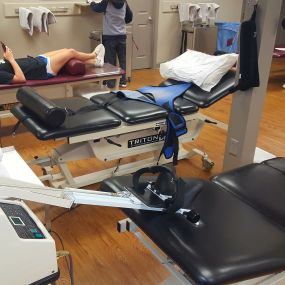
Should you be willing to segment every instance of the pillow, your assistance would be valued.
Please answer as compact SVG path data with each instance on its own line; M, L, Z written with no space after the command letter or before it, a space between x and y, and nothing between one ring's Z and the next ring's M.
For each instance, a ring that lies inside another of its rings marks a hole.
M210 55L192 50L189 50L184 53L176 58L168 62L160 64L160 73L162 77L174 79L180 81L187 82L191 82L198 86L205 91L209 92L215 86L216 86L223 76L236 64L238 57L235 53L216 56Z
M75 59L71 59L66 63L62 69L62 72L71 75L84 75L86 71L86 67L84 63L82 61Z
M30 87L26 86L18 89L16 96L18 101L26 108L30 110L42 121L47 125L53 128L57 128L61 126L65 121L67 114L66 109L56 105L54 102L48 99L41 96L34 90Z

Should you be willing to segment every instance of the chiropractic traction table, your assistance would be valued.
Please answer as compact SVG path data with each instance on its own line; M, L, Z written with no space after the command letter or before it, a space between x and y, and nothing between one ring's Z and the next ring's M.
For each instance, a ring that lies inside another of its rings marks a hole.
M224 173L213 178L209 181L193 178L183 178L185 184L181 207L187 209L193 209L200 214L200 222L194 223L188 220L184 215L153 212L128 209L123 210L129 218L125 222L126 227L120 231L128 230L134 233L146 243L146 239L141 236L138 227L167 255L169 259L161 258L160 262L169 268L180 280L181 284L230 284L250 279L250 283L237 283L241 284L272 284L284 277L285 263L285 158L277 158L258 164L252 164ZM102 183L101 190L119 192L126 190L135 191L132 176L124 176L107 179ZM199 186L200 191L193 200L188 198L191 191ZM181 269L174 273L173 262ZM155 176L145 176L145 180L152 180ZM179 284L174 282L164 284ZM145 190L140 190L141 194ZM156 249L152 249L153 254Z
M25 87L18 90L17 99L21 103L12 108L11 113L33 133L39 140L60 139L67 139L67 143L55 149L50 158L37 159L31 163L42 165L45 170L46 177L53 186L57 187L61 184L76 187L80 187L101 181L113 175L122 175L136 171L142 167L154 165L159 161L160 165L171 161L163 158L158 159L164 142L166 126L165 121L168 114L168 110L153 104L123 98L114 93L92 95L92 89L88 90L84 89L82 93L78 92L76 97L48 100L40 96L30 88ZM207 107L234 91L235 87L235 73L230 71L210 93L203 91L194 85L174 101L175 110L184 116L187 126L188 132L179 138L180 146L178 159L188 158L197 154L202 155L204 168L210 169L213 165L205 153L196 149L188 151L183 148L182 143L193 141L198 135L205 123L214 124L225 129L226 125L214 120L210 120L204 115L198 112L199 108ZM67 162L86 158L95 157L103 161L118 160L118 164L112 168L74 178L68 169ZM57 110L68 113L58 126L51 126L52 121L57 123L53 116L46 118L45 112ZM139 161L120 165L121 158L147 153L152 151L152 157L143 159ZM61 173L56 175L51 174L49 166L58 165ZM38 108L37 106L40 101L44 107L46 103L53 108ZM171 84L168 80L164 86ZM84 98L85 93L90 99Z

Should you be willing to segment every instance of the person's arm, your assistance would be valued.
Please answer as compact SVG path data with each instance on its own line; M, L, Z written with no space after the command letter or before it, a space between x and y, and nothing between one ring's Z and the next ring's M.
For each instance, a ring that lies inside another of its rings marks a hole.
M9 61L14 71L14 76L11 82L12 83L25 83L26 81L26 80L25 76L23 72L14 58L12 51L7 47L6 46L6 51L4 52L3 57L8 61Z
M92 2L90 4L91 9L95 12L101 13L105 13L107 8L108 2L108 0L102 0L102 1L98 3Z
M128 2L126 8L125 23L127 24L131 22L132 22L133 17L133 13L128 4Z

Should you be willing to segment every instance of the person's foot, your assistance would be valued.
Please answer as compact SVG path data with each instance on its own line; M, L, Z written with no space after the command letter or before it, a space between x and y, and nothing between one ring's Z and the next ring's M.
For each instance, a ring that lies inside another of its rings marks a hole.
M119 86L123 88L126 88L127 87L127 83L120 83L120 85Z
M126 79L121 79L119 83L119 86L123 88L126 88L127 86L127 84Z
M103 44L99 44L95 49L93 53L95 54L95 63L94 63L96 67L102 67L104 64L105 48Z

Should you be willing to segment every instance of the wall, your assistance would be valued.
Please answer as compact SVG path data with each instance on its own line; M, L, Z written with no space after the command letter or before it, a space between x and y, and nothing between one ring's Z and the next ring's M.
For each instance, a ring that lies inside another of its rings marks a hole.
M102 16L89 10L89 7L84 8L81 15L73 16L57 16L57 23L50 26L50 34L48 37L46 34L37 32L31 37L19 27L19 18L7 18L4 14L4 3L31 3L35 6L39 5L43 6L47 3L56 3L57 5L62 1L28 0L23 1L15 0L0 0L0 39L8 45L13 50L15 57L22 57L28 55L36 55L43 52L67 47L71 47L83 51L88 52L90 48L89 32L97 28L101 28ZM154 20L155 24L154 31L155 36L154 49L154 66L160 63L175 57L179 54L181 32L178 13L163 13L163 4L166 2L177 4L185 0L154 0L156 8L156 16ZM239 21L241 8L242 0L215 0L221 6L218 17L219 21ZM85 3L83 0L76 1L64 0L61 2ZM197 0L190 1L195 3L202 2Z
M278 31L277 29L276 43L277 45L284 44L285 44L285 30L282 26L281 24L283 20L285 17L285 1L283 0L282 2L282 6L279 22Z
M22 57L27 55L31 55L33 56L43 52L67 47L74 48L82 51L89 52L90 48L89 32L94 29L101 27L101 15L90 11L89 7L85 7L81 15L71 16L57 16L57 23L53 25L50 25L50 35L43 33L35 32L32 37L26 32L20 28L18 17L10 18L5 17L4 12L4 3L22 3L22 5L28 3L33 3L33 6L45 6L46 3L55 3L60 6L61 1L29 0L22 1L16 0L5 0L7 1L0 0L0 40L7 44L13 51L15 57ZM65 0L64 2L72 2L76 3L80 2L85 3L85 1L75 1Z
M157 8L157 26L155 31L157 39L156 48L155 46L154 63L157 64L166 61L175 57L179 54L181 36L180 27L179 16L177 12L167 13L163 13L164 5L174 5L186 1L184 0L155 0L158 1ZM220 5L221 6L218 15L218 21L240 21L240 17L242 5L242 0L215 0L214 2ZM191 0L191 3L208 2L213 2L213 1L207 1Z

